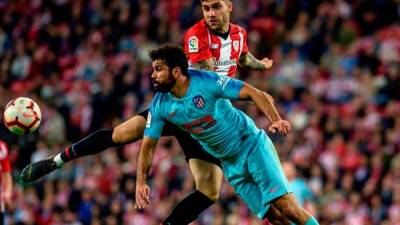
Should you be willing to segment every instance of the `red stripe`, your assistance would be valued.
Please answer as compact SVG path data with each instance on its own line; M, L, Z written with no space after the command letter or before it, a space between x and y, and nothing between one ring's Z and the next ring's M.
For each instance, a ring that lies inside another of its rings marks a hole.
M234 59L238 63L239 58L239 54L242 46L240 44L241 38L239 34L240 31L239 30L236 26L232 26L231 35L230 34L231 42L231 50L230 59ZM229 68L228 75L230 77L234 77L234 75L237 69L237 66L232 66ZM236 49L235 50L233 42L237 42L238 44Z
M70 153L69 152L70 148L67 147L65 151L67 157L70 159Z
M214 57L216 61L220 60L221 50L221 42L219 38L219 37L214 34L211 33L211 43L213 44L217 44L218 46L218 48L216 49L211 49L213 59ZM219 68L215 67L214 66L214 71L215 71Z

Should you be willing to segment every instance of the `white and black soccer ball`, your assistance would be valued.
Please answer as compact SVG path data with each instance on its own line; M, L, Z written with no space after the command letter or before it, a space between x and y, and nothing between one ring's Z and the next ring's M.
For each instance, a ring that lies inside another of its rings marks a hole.
M7 104L4 111L3 118L4 123L7 128L14 134L21 135L34 132L39 126L41 122L41 111L37 103L31 99L26 97L19 97L14 99Z

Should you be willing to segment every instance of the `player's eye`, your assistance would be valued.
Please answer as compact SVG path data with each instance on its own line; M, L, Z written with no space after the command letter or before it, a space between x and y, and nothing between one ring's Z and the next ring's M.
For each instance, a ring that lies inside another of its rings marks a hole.
M207 11L207 13L210 9L210 7L206 6L201 7L203 8L203 11Z
M220 4L214 4L216 5L212 5L212 9L217 10L218 10L223 6Z

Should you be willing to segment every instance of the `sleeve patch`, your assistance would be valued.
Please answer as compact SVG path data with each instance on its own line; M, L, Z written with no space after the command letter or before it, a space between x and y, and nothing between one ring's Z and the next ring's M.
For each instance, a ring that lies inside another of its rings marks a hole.
M224 90L227 84L229 79L227 78L229 77L224 76L220 76L217 81L217 85L220 86L222 86L223 91Z
M191 36L188 40L188 47L189 45L188 52L191 53L195 53L199 51L199 42L197 37L195 36Z
M150 128L151 124L151 122L152 116L150 110L147 117L146 126L146 128Z

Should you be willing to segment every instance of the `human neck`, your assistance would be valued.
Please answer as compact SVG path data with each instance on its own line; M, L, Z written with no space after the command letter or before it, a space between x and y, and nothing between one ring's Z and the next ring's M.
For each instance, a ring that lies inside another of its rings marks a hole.
M170 91L172 95L173 95L178 98L180 98L184 97L189 87L190 82L190 78L187 76L180 76L177 81L175 85L174 85Z
M230 31L230 27L229 24L225 27L224 27L217 31L212 31L212 33L216 34L216 35L224 38L225 40L229 35Z

